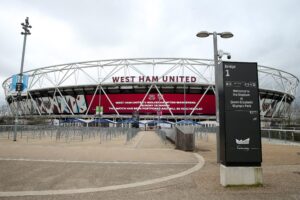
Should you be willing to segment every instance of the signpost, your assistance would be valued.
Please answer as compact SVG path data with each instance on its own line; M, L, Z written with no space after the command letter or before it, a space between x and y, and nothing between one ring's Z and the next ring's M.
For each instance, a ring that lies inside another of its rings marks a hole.
M218 98L219 108L218 106L219 120L220 150L221 174L221 185L247 185L262 184L262 179L261 164L262 160L261 145L260 122L259 101L257 63L227 62L222 62L218 69L217 78Z

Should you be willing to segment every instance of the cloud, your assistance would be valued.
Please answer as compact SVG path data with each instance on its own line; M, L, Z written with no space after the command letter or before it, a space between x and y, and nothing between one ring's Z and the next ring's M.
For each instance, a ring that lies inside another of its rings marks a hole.
M0 13L1 30L0 35L0 66L1 70L0 79L1 83L7 77L19 72L23 38L20 34L21 28L20 24L28 16L32 25L32 35L28 37L25 61L25 70L51 65L81 61L114 58L147 57L180 57L213 58L212 38L206 38L200 39L195 36L197 32L202 30L213 31L230 31L234 32L234 37L229 39L218 39L218 48L230 52L234 61L256 61L260 64L276 67L299 76L300 72L298 68L300 44L300 23L299 2L295 0L280 1L238 0L227 1L177 0L109 0L91 0L87 1L75 0L52 1L48 0L43 1L31 0L8 0L1 2ZM0 94L3 99L3 90Z

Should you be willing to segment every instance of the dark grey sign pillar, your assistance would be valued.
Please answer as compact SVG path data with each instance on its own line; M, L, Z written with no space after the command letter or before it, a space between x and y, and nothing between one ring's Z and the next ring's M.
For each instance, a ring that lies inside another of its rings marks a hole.
M218 106L217 113L219 116L219 125L218 132L220 139L219 148L220 152L220 181L223 186L235 185L262 185L262 172L261 165L262 159L260 125L259 100L258 82L257 63L227 62L222 62L218 68L216 73L217 95Z

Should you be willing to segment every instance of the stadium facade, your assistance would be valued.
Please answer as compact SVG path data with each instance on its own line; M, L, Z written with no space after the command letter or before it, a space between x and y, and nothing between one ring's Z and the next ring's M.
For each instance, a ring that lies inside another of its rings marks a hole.
M140 58L138 59L121 59L90 61L64 64L40 68L24 72L26 79L25 88L22 92L22 96L18 98L14 86L14 77L10 77L4 81L3 86L6 98L12 112L17 113L23 117L40 116L55 118L92 118L96 116L98 107L102 109L101 117L110 119L131 118L134 113L139 113L140 119L152 119L158 116L162 118L171 120L184 119L215 119L214 65L212 60L206 59L172 58ZM260 114L262 119L283 119L289 116L291 103L295 100L295 93L299 82L298 78L287 72L273 68L259 65L258 67L260 102Z

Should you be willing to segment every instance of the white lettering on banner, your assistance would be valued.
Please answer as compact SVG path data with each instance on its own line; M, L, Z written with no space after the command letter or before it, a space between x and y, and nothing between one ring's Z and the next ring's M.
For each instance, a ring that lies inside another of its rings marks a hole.
M161 76L163 77L155 76L115 76L117 77L112 77L112 82L115 83L128 83L133 82L131 83L138 82L174 82L179 83L177 82L184 83L193 83L197 81L196 77L192 76Z
M158 101L146 101L144 102L143 102L140 108L142 110L163 110L168 111L169 109L174 110L188 110L190 111L194 109L193 105L194 106L198 102L194 101L185 101L187 102L181 101L168 101L164 102ZM116 101L115 104L116 104L115 109L118 110L137 110L141 102L142 101ZM195 110L200 111L204 110L203 109L202 107L198 107L200 108L195 108ZM190 105L190 107L188 107L184 108L183 104ZM177 106L181 105L179 106L181 107L175 107L170 105L170 104L174 104ZM114 110L114 108L113 107L109 107L109 110Z
M160 108L148 106L143 106L139 109L142 110L151 110L149 111L156 110L161 110L168 111L169 109L172 110L178 110L183 111L185 110L190 111L194 110L198 111L202 111L203 109L202 107L198 108L193 108L189 107L185 108L181 107L173 107L169 108L165 107ZM139 108L137 107L115 107L116 110L136 110ZM114 108L113 107L109 107L109 110L114 110Z

